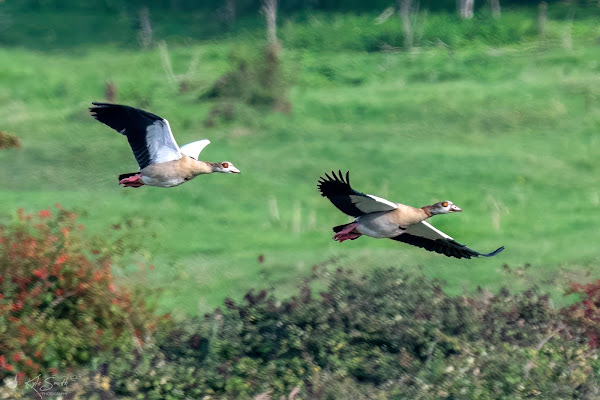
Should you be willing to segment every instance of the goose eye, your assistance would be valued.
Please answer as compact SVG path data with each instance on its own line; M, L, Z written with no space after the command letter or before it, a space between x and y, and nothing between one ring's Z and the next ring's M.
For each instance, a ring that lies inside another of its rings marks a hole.
M443 202L442 205L443 207L447 207L448 206L448 202Z
M229 164L227 163L222 163L222 167L224 168L228 168L229 166Z

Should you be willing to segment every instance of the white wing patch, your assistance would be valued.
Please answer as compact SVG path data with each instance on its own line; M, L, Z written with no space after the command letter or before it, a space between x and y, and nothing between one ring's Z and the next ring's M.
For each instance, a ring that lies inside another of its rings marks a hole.
M382 198L372 195L368 195L364 196L360 195L349 195L351 202L361 211L365 213L371 213L376 212L389 211L393 210L397 208L397 204L394 203Z
M421 222L411 225L406 229L405 233L412 235L421 237L433 240L441 239L454 241L454 239L434 227L430 224L422 220Z
M199 155L204 148L209 144L211 140L205 139L197 141L192 142L185 145L180 148L181 152L185 155L193 158L197 160L199 159Z
M172 134L168 121L164 119L158 120L146 128L146 141L150 157L151 164L177 160L181 158L181 152Z

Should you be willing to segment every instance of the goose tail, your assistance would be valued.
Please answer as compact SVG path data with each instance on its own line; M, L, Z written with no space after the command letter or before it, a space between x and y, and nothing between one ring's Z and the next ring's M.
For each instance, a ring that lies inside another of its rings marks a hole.
M341 231L349 225L356 223L354 222L350 223L349 223L333 227L333 231L336 233L340 232Z
M140 172L135 172L131 173L127 173L119 175L118 180L119 178L119 182L120 181L126 178L137 175Z
M139 172L134 172L136 173L128 173L119 175L119 184L124 186L125 187L135 187L135 188L143 186L144 184L141 180L141 176Z

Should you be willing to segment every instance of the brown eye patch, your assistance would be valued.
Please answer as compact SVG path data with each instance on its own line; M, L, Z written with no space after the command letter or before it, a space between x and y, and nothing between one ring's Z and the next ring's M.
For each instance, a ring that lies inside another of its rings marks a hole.
M229 166L229 164L227 163L222 163L223 168L228 168Z
M447 207L448 206L448 202L442 202L442 206L445 207Z

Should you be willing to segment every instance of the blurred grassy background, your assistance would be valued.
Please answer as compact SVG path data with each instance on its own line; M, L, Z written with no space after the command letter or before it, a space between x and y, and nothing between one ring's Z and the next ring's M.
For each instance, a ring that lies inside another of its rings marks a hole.
M207 13L151 13L154 42L164 45L139 48L135 15L124 12L99 14L84 10L28 12L0 2L0 130L20 137L23 148L0 151L0 219L11 220L20 206L33 211L58 203L79 213L90 231L101 234L124 227L140 250L114 267L124 276L142 260L156 264L147 284L161 292L160 309L191 313L218 305L227 296L238 297L243 289L273 287L281 294L289 293L317 262L362 270L383 265L422 268L427 275L445 280L449 293L471 292L480 285L496 291L501 285L519 289L536 282L552 293L557 303L565 302L562 292L569 279L585 280L598 275L598 236L600 197L598 128L600 124L600 29L593 15L571 19L549 18L544 36L538 36L536 10L508 10L498 21L485 14L463 21L448 13L418 13L414 49L402 51L402 25L397 16L377 25L376 14L292 14L279 17L280 56L289 86L290 113L279 113L233 100L234 118L219 118L209 126L204 123L220 99L201 99L218 78L234 68L235 60L259 54L266 43L260 17L248 18L229 31L218 32ZM354 188L417 207L448 198L464 209L462 214L433 218L433 225L474 249L488 252L503 244L507 249L494 259L456 260L391 241L365 238L341 244L331 241L331 228L348 220L315 190L318 177L331 169L350 170ZM204 160L233 162L243 174L205 176L169 191L158 188L125 189L117 186L117 175L138 168L124 137L91 119L86 108L94 101L103 101L106 80L116 84L119 103L141 107L168 119L179 145L207 137L212 143L201 153ZM164 69L166 53L175 75Z

